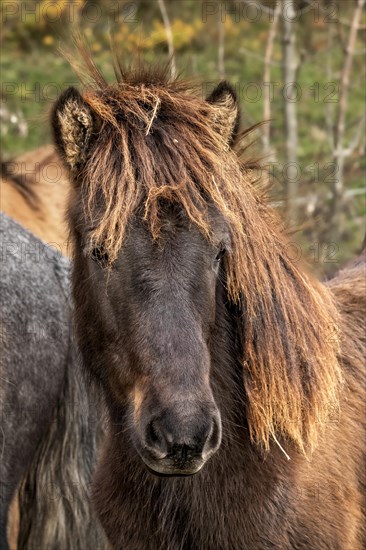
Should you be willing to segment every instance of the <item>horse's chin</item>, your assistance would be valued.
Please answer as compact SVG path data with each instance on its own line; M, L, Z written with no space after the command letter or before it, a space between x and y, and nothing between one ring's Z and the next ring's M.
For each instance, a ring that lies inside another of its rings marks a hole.
M151 462L147 463L144 459L143 461L145 466L148 472L157 477L172 477L170 478L179 477L188 477L193 476L200 472L205 463L204 461L200 461L199 464L190 465L186 467L178 467L173 465L167 464L162 464L163 461L157 463L152 464Z

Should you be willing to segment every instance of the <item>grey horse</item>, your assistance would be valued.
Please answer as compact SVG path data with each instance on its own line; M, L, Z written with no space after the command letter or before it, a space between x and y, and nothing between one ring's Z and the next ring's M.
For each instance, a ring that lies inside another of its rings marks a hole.
M9 504L20 486L20 520L18 542L18 550L84 550L105 548L104 535L94 515L89 497L89 486L97 455L98 441L102 430L91 395L87 394L79 365L77 349L72 336L71 308L69 297L69 261L39 240L6 215L0 214L1 279L0 284L1 306L1 325L0 402L1 418L0 441L1 456L0 477L0 548L8 549L6 533Z

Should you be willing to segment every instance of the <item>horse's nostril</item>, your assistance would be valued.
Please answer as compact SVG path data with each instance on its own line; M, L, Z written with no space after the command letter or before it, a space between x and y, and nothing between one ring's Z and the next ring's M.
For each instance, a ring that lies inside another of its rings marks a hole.
M205 460L210 455L214 453L218 448L221 442L221 421L219 416L213 416L211 428L206 440L202 453L202 456Z
M166 440L163 434L159 425L158 421L156 419L149 422L146 428L145 439L146 444L153 453L157 455L157 459L166 456L167 451L167 447Z
M221 433L220 420L215 418L213 420L213 424L211 432L208 438L209 443L212 447L216 447L220 442L221 438Z
M148 428L151 442L154 442L152 443L158 442L160 438L158 432L155 421L153 421L149 423Z

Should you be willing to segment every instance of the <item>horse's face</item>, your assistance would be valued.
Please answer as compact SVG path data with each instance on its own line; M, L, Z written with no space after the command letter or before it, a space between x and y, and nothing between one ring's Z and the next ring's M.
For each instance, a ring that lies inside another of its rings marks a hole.
M166 216L159 241L154 241L144 223L136 221L131 225L119 255L110 274L103 268L101 250L95 250L89 261L93 280L101 287L98 294L104 296L102 310L113 322L113 332L119 336L115 344L113 366L115 378L126 400L133 442L141 458L152 471L164 474L192 474L197 472L219 447L221 438L220 414L214 400L210 385L210 333L215 320L216 294L221 259L228 245L225 231L220 218L212 223L216 229L215 244L209 243L181 214L170 211Z
M88 236L105 211L124 191L130 197L125 204L131 205L135 196L143 201L142 189L151 190L159 187L151 182L161 164L167 165L157 179L165 184L174 172L186 182L210 177L209 164L201 161L212 148L218 157L232 145L238 127L239 109L235 92L226 82L221 83L207 99L207 105L185 94L160 88L161 104L146 94L144 83L139 85L146 100L136 99L136 81L132 85L108 88L101 94L90 94L88 102L72 87L62 95L55 106L52 119L56 145L71 173L75 186L75 197L71 200L69 212L70 223L75 239L74 293L80 340L86 366L104 384L114 421L124 418L122 430L129 429L136 449L145 463L153 472L171 475L196 473L219 447L221 439L220 414L213 397L210 380L212 329L215 323L216 293L219 282L220 261L228 244L228 231L221 216L215 211L209 212L213 218L209 226L216 232L209 240L194 226L177 206L167 203L157 215L162 225L159 239L154 240L138 209L147 211L139 201L123 222L124 231L117 258L114 250L112 267L105 270L103 249L96 249L90 254L92 237ZM131 149L129 157L136 165L132 171L126 160L125 173L120 170L124 161L122 152ZM92 203L94 212L84 217ZM128 136L135 131L133 146ZM112 95L113 101L106 99L106 90ZM117 214L111 227L117 227ZM155 129L150 135L152 121ZM132 192L131 180L136 186ZM189 197L195 209L194 198ZM189 151L192 142L196 145Z

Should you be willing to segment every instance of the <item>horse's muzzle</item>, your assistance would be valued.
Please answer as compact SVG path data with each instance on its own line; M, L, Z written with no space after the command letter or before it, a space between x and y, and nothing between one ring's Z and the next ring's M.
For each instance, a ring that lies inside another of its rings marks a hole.
M173 413L167 413L160 417L150 420L146 426L142 440L141 457L150 470L154 473L166 475L192 475L198 472L219 447L221 442L221 421L219 413L215 406L215 410L189 418L180 419Z

